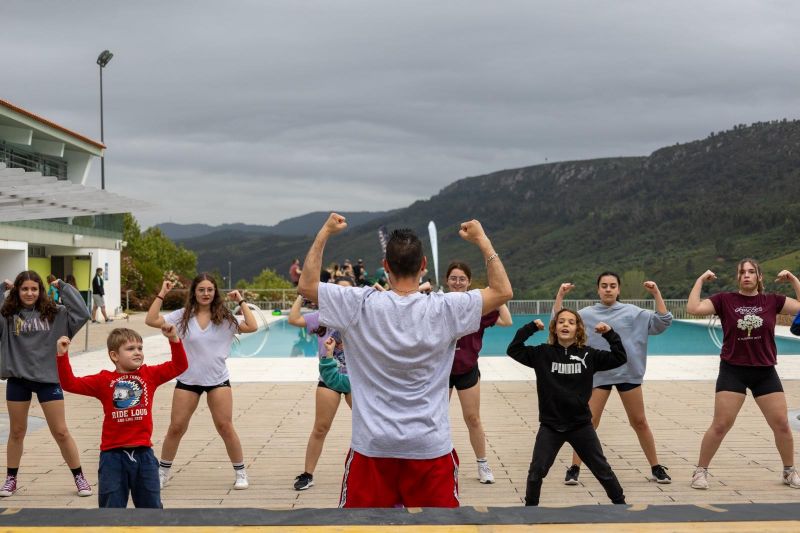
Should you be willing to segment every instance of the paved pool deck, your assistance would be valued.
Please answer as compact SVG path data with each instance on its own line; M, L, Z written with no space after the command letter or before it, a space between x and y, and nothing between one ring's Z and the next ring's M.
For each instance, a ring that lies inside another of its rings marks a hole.
M292 489L293 478L303 470L304 451L313 420L317 372L315 358L250 359L229 359L234 393L235 423L243 444L251 485L247 491L232 490L233 474L222 442L215 431L207 408L202 402L174 460L173 479L162 495L165 507L248 507L284 509L335 507L350 437L350 411L343 402L329 435L315 475L315 487L300 493ZM711 489L696 492L688 486L703 434L711 420L718 356L653 356L649 361L644 391L649 421L655 435L660 462L668 467L675 483L661 486L647 480L649 469L617 395L611 396L599 433L604 449L623 486L629 504L699 504L800 502L800 490L787 488L780 481L781 465L770 430L750 397L711 466ZM520 506L524 495L525 479L538 423L536 389L532 371L502 356L482 358L482 418L486 429L488 457L497 481L494 485L480 485L477 480L477 469L456 396L450 407L454 445L461 456L460 489L463 506ZM7 507L91 508L97 505L96 497L77 498L69 473L45 425L29 428L20 474L20 490L12 497L1 501ZM168 341L143 324L143 315L134 315L130 320L90 326L88 351L70 356L77 376L112 367L104 349L98 349L113 326L128 326L144 334L147 363L158 363L168 358ZM67 394L67 421L80 449L86 475L95 485L102 411L96 399ZM565 447L543 485L542 506L606 505L605 492L588 472L582 472L580 485L568 488L561 483L572 453ZM790 409L800 409L800 356L781 356L777 369L783 380ZM174 382L160 387L155 396L154 445L157 455L167 426ZM38 403L34 400L30 416L43 417ZM74 343L77 348L84 346L81 332Z

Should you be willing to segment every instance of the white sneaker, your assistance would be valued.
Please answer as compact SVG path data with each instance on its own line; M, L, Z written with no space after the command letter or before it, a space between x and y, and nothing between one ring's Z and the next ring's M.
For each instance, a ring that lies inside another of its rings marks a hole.
M692 478L691 487L695 489L705 490L709 488L708 481L708 469L698 466L694 472Z
M800 475L794 467L793 467L788 470L783 470L782 477L783 483L793 488L800 488Z
M486 461L479 461L478 464L479 481L483 484L492 484L495 482L492 470Z
M163 489L168 484L170 475L170 469L166 469L159 466L159 473L158 471L159 476L160 488Z
M247 474L245 469L235 471L235 476L234 490L243 490L248 488L249 484Z

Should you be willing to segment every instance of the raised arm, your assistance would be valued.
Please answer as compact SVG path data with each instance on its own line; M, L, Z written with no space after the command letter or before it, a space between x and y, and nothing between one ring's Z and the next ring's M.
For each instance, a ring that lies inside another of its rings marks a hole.
M498 308L499 315L498 319L496 323L497 326L506 327L513 325L513 321L512 316L508 307L506 303Z
M96 396L94 384L94 376L88 376L81 378L75 376L69 360L68 349L70 345L70 338L66 336L61 336L57 342L57 368L60 384L63 390L73 393L89 396Z
M325 246L329 238L345 229L347 225L345 217L332 212L323 226L319 231L306 256L302 271L298 285L298 292L307 299L318 304L318 289L320 281L320 274L322 267L322 259Z
M298 327L306 327L306 321L301 312L302 304L304 300L302 295L298 295L291 308L288 317L288 324Z
M154 299L147 313L145 320L146 325L157 328L161 328L165 323L164 317L159 314L163 303L164 298L174 286L173 282L168 280L163 280L162 287L158 294Z
M613 369L623 365L627 360L627 356L626 351L620 337L610 326L603 322L599 322L595 327L595 331L601 334L608 343L611 351L593 349L595 360L595 371L600 371Z
M787 270L782 270L777 277L776 282L786 282L791 284L796 296L794 299L787 297L784 305L779 314L794 315L800 312L800 291L800 280L791 272Z
M74 336L90 319L90 314L85 302L77 289L66 283L60 280L57 280L52 283L61 291L62 302L66 309L67 313L67 331L70 338Z
M525 341L531 336L538 331L544 329L544 325L542 321L538 319L523 326L518 330L513 339L507 348L507 354L519 363L529 367L534 367L534 361L537 351L537 347L525 346Z
M495 252L491 242L485 233L480 223L476 219L462 223L459 233L462 238L476 245L481 251L486 262L488 282L489 286L481 290L482 302L482 316L504 304L513 297L513 290L499 255Z
M559 288L553 305L552 313L555 314L563 308L563 302L565 295L573 289L576 285L566 282L568 283L562 283Z
M229 299L239 304L241 310L244 317L244 323L239 324L239 333L251 333L258 330L258 323L252 311L238 290L233 290L227 294Z
M687 303L687 313L698 316L706 316L714 314L715 310L711 299L701 299L701 295L703 283L717 279L713 271L707 270L696 281L689 295Z

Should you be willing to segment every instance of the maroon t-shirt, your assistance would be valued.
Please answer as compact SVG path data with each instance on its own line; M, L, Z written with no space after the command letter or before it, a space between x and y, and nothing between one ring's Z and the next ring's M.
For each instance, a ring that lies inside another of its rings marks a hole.
M773 366L777 364L777 351L775 341L775 333L776 317L783 307L787 297L777 294L760 294L753 296L745 296L738 293L730 292L714 294L710 299L719 318L723 329L723 344L720 357L730 364L744 366Z
M457 342L451 375L460 375L469 372L477 363L479 353L482 347L483 335L486 328L494 326L499 318L499 311L495 310L481 317L480 326L478 330L473 333L461 337Z

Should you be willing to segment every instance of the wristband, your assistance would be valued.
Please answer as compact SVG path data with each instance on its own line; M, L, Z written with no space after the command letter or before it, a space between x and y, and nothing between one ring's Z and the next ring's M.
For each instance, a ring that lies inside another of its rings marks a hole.
M158 295L156 295L156 298L161 299L163 302L164 298L162 296Z
M243 306L242 305L247 303L248 302L244 299L241 299L238 303L239 306Z
M488 266L490 262L491 262L499 257L499 255L495 252L487 258L486 263L487 267Z

